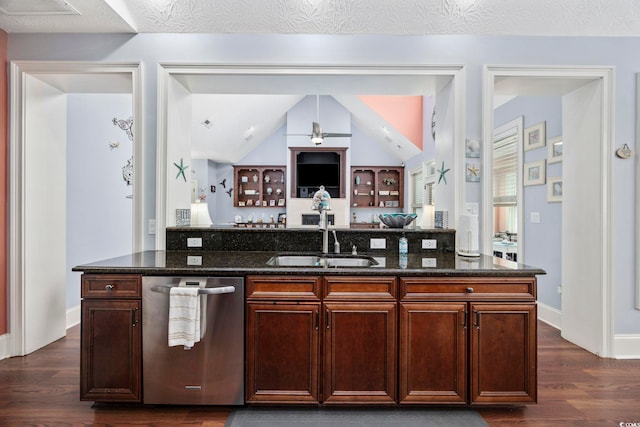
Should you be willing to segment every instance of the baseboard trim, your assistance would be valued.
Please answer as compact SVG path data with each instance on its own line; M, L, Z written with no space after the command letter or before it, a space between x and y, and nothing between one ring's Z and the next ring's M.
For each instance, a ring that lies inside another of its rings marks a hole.
M0 360L6 359L6 358L10 357L9 348L9 335L7 334L3 334L5 335L0 336Z
M538 319L561 331L562 321L562 315L561 311L555 308L550 306L543 303L538 302Z
M81 316L81 312L80 305L78 305L67 309L66 316L66 328L68 329L80 323Z
M614 336L614 356L612 356L616 359L640 359L640 334L618 334Z

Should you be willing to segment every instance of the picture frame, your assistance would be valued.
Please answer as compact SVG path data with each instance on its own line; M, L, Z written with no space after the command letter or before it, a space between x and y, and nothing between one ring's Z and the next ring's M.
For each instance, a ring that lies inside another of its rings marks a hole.
M426 177L431 177L435 176L437 172L436 168L436 164L435 160L432 159L424 163L424 165L425 173Z
M556 176L554 177L549 177L547 181L547 202L562 202L563 194L563 181L561 176Z
M523 181L523 185L526 186L541 185L545 184L546 174L546 160L545 159L541 160L527 163L524 166Z
M270 201L269 199L269 206L271 207L275 207L276 205L276 201L275 199L271 199Z
M558 136L553 138L548 141L548 151L547 162L548 164L557 163L562 161L563 145L563 141L562 136Z
M278 200L278 206L283 207L281 206L285 206L285 199L283 198L279 199Z
M466 162L465 172L466 182L480 182L480 164L476 162L468 162L467 164Z
M543 147L546 145L546 122L544 121L524 129L524 142L523 147L524 151L527 151Z
M480 147L481 145L479 140L475 139L466 139L465 142L465 157L468 158L480 158Z

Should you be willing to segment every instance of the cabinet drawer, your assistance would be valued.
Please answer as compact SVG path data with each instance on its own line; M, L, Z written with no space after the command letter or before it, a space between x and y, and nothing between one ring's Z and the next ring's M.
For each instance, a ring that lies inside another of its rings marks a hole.
M397 281L395 277L371 277L357 276L349 277L336 276L332 277L325 277L324 294L324 300L342 300L346 299L350 300L359 299L392 300L396 300L397 296Z
M82 276L81 287L81 294L82 298L141 298L141 276L137 275L85 275Z
M313 276L248 276L246 284L247 299L252 300L260 299L295 300L319 300L321 295L320 282L320 278Z
M467 300L485 299L490 300L536 300L536 277L488 277L486 278L400 278L401 300L440 300L444 299Z

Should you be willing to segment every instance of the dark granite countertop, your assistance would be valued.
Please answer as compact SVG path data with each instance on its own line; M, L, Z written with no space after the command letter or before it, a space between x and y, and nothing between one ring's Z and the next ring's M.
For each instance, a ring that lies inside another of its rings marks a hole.
M184 275L230 276L253 274L268 274L291 275L295 274L348 275L439 276L529 276L545 274L544 270L486 255L478 257L464 257L451 252L436 251L408 255L406 268L402 268L397 253L373 251L361 253L375 258L380 264L372 267L284 267L267 265L267 261L278 252L262 251L145 251L77 266L72 270L87 273L109 274ZM188 265L187 257L202 256L202 265Z

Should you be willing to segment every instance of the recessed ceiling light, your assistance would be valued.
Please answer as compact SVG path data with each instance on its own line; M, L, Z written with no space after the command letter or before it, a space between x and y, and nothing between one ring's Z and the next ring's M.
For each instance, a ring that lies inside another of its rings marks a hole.
M17 16L24 15L81 15L71 4L65 0L0 0L0 12L1 12L7 15Z

